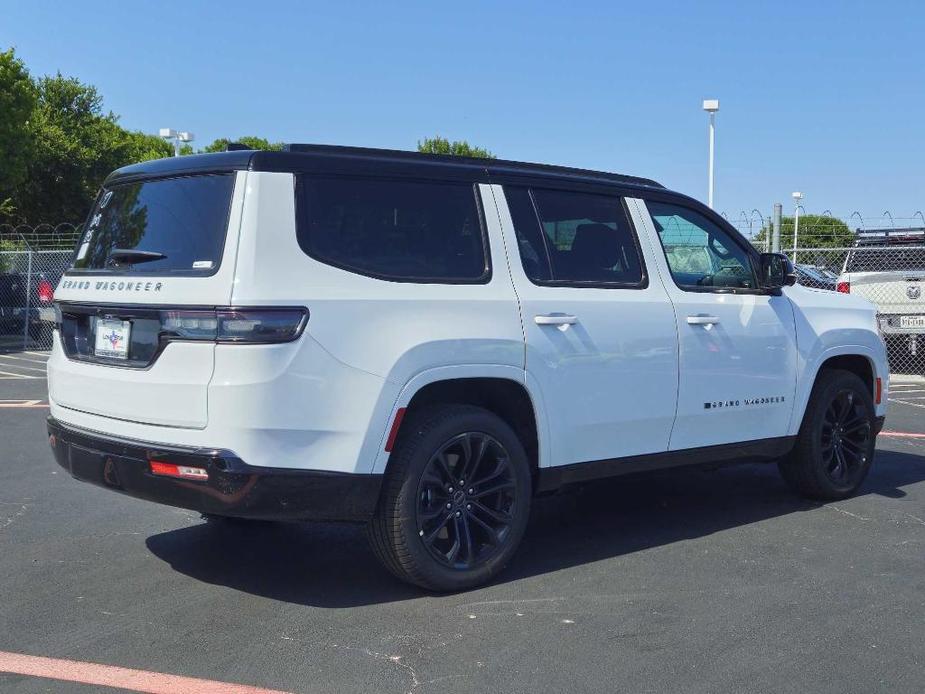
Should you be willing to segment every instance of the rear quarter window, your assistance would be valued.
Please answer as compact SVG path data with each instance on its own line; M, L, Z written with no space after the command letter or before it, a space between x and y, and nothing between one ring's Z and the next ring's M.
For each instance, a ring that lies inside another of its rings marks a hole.
M212 174L139 181L116 185L102 190L88 219L85 233L78 243L72 269L76 271L122 274L179 274L212 275L219 267L226 237L234 178L234 174Z
M447 283L471 283L488 282L490 275L487 248L474 186L466 183L446 182L427 182L343 177L329 178L304 175L299 178L297 198L299 207L298 242L303 251L314 259L355 273L393 281Z

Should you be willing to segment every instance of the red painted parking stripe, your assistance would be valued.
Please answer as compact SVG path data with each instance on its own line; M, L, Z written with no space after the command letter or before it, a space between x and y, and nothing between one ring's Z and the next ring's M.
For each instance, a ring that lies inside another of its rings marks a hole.
M0 651L0 672L5 672L105 687L120 688L126 690L156 694L188 694L192 692L199 694L288 694L280 691L216 681L85 662L27 655Z
M921 438L925 439L925 433L896 432L892 431L881 431L880 434L882 436L887 436L905 438L912 438L917 439Z

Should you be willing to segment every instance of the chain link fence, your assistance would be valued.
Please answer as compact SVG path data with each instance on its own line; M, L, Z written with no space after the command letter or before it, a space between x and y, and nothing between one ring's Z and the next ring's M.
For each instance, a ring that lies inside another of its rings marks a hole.
M33 227L22 225L0 225L0 351L49 350L52 344L54 290L72 258L74 245L81 232L81 226L68 224L51 225L46 224Z

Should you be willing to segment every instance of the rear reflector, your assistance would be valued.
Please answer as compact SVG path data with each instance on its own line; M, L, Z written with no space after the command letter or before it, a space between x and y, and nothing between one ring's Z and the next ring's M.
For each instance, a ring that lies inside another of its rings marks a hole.
M400 426L406 411L406 408L399 408L396 413L384 448L384 452L391 452L398 434Z
M843 281L838 281L836 287L837 292L842 293L850 293L850 283Z
M877 379L876 377L875 400L875 404L881 404L882 400L882 380L879 376Z
M151 472L156 475L187 479L193 479L203 481L208 479L208 472L205 468L184 466L153 460L150 463Z

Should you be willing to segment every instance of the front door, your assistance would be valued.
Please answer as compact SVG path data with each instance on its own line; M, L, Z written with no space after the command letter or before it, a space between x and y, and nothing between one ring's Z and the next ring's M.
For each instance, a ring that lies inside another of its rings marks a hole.
M514 286L519 299L525 338L527 384L540 392L550 435L549 449L541 458L541 465L562 465L666 451L675 411L678 379L677 333L671 303L659 278L650 276L653 259L650 244L641 244L628 218L626 203L614 192L495 185L491 187L498 208Z
M677 418L671 435L670 450L675 450L787 436L796 386L797 356L794 314L789 300L783 295L773 296L758 290L754 254L738 234L727 228L708 211L672 202L652 199L638 202L642 218L658 251L657 265L675 307L680 350L680 373Z

